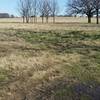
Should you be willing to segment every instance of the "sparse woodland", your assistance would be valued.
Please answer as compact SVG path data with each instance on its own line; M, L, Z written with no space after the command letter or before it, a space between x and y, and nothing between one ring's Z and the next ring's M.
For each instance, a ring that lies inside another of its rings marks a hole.
M0 100L100 100L100 29L99 18L100 4L99 0L69 0L69 2L65 3L65 12L66 16L59 17L59 12L61 7L59 7L60 3L56 0L18 0L18 12L21 17L15 18L0 18ZM75 16L77 15L82 17L65 17L68 16Z
M18 7L20 8L18 9L20 14L23 18L23 22L30 23L28 22L32 22L36 23L37 21L37 16L40 16L43 24L44 21L44 17L46 19L46 23L48 23L49 17L53 17L53 23L55 23L55 18L57 15L60 9L59 5L57 0L19 0ZM76 15L78 14L82 15L86 15L88 19L88 23L91 23L91 17L92 19L93 15L96 15L96 23L99 24L99 20L100 6L100 0L65 0L69 3L64 4L66 5L66 14L68 14L72 16L72 15Z
M29 23L29 22L33 23L32 22L36 23L37 21L37 16L41 16L42 22L43 23L44 22L44 18L46 18L46 23L48 23L48 21L49 17L53 17L53 24L55 21L55 15L56 17L59 9L59 8L57 0L19 0L18 6L19 4L19 9L18 9L20 14L23 18L23 22Z

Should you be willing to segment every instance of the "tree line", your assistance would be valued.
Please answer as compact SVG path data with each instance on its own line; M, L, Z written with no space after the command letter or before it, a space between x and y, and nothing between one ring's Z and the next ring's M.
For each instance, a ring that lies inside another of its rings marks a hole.
M26 23L32 22L36 23L37 21L37 16L41 16L42 22L43 24L44 22L44 17L46 19L46 23L48 23L49 16L50 17L52 17L53 21L54 24L55 22L55 18L58 12L58 8L59 10L58 5L58 4L57 0L19 0L18 5L19 9L18 10L20 14L23 18L23 23L27 22Z
M51 16L54 24L55 22L55 20L57 15L59 11L59 7L58 0L19 0L18 5L19 9L18 9L20 14L23 18L23 23L27 22L26 23L32 22L37 23L37 16L41 16L42 23L44 23L44 19L45 19L47 24L49 19ZM100 6L100 0L65 0L68 1L68 2L69 3L65 4L67 9L66 12L67 13L69 13L71 15L76 14L76 15L78 14L87 15L88 21L88 23L91 23L91 19L95 13L96 17L96 23L99 24L99 20Z

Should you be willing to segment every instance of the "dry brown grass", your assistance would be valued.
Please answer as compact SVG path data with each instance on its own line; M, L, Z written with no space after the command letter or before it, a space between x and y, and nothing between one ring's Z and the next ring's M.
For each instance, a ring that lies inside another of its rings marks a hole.
M95 18L92 19L93 23L91 24L87 24L87 18L84 18L80 17L76 18L72 17L73 18L67 17L57 17L56 19L56 23L54 24L53 25L51 17L50 19L50 23L48 24L43 24L42 25L41 20L42 19L38 18L38 23L36 24L31 24L33 23L29 24L24 24L22 23L22 19L20 18L16 18L4 19L0 19L0 28L3 29L19 29L34 30L36 31L41 30L60 30L58 31L65 30L79 30L92 31L90 30L95 31L100 31L100 25L96 25L95 22Z
M61 23L71 23L73 22L76 23L74 22L79 23L81 22L82 23L87 23L87 19L88 20L86 17L56 17L56 22ZM8 23L6 22L11 23L18 23L22 22L22 18L1 18L0 20L1 24L3 22ZM92 18L92 23L95 23L96 22L96 18ZM39 23L42 22L40 17L38 17L37 20ZM49 18L49 22L52 22L52 18Z
M100 35L98 31L100 31L99 26L100 25L81 23L83 24L77 23L79 22L71 23L41 24L42 23L36 24L27 24L7 22L3 23L1 21L0 26L1 30L0 31L0 100L67 100L73 100L73 98L77 100L77 98L84 100L89 100L90 96L91 98L91 93L94 93L94 97L99 97L98 93L99 89L95 90L96 89L100 86L100 60L99 62L100 54ZM76 88L80 89L81 88L83 89L79 91L78 92ZM84 29L86 33L82 32L80 32ZM80 95L81 91L84 93ZM91 92L89 93L85 92L87 91ZM77 30L81 30L81 31L75 31ZM70 30L71 31L66 31L66 30ZM75 30L74 32L71 30ZM94 31L94 35L93 33L92 31Z
M27 42L26 42L22 39L17 37L14 30L8 30L8 32L7 32L4 30L3 29L0 33L0 71L1 69L0 76L0 89L1 87L0 94L0 100L21 100L23 99L30 94L29 99L31 96L31 99L29 100L35 100L35 97L32 97L33 93L35 94L33 95L37 95L35 90L35 88L41 88L43 83L46 84L48 83L46 82L51 82L58 79L63 77L64 75L63 70L61 73L61 66L63 61L64 61L70 65L71 62L76 63L78 60L79 62L80 56L76 54L74 54L58 55L49 51L40 51L34 50L33 45ZM32 88L32 92L31 90ZM36 93L34 93L35 91Z

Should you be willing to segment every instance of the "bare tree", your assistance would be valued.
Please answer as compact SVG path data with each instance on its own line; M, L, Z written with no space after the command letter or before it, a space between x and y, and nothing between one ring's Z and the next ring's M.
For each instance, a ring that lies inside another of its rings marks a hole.
M53 20L53 23L55 23L55 18L59 10L59 8L57 0L51 0L51 8Z
M32 4L31 0L23 0L25 1L26 9L26 23L30 23L29 22L31 15L32 6L30 5Z
M50 16L52 11L51 8L51 0L44 0L44 14L46 18L46 23L48 23L49 16Z
M96 12L96 23L99 24L99 16L100 4L100 0L94 0L94 8Z
M24 1L23 0L19 0L18 5L18 10L23 19L23 23L25 23L25 8Z
M40 14L42 18L42 24L44 21L44 16L46 19L46 23L48 23L49 16L50 16L52 11L51 10L51 0L40 0L39 3L39 8Z
M53 18L53 22L55 22L55 17L58 11L58 5L57 0L19 0L19 11L21 15L23 18L23 22L29 23L30 19L32 23L33 21L33 16L34 18L34 22L35 24L37 22L37 18L38 14L42 17L42 24L44 21L44 17L46 19L46 23L48 23L49 17L52 16Z
M34 23L38 22L37 21L37 17L38 7L38 0L32 0L32 15L34 18Z
M40 16L42 19L42 23L44 23L44 14L45 16L44 12L44 8L45 10L44 5L44 0L39 0L38 4L39 2L38 8L39 6L39 12Z
M70 0L70 3L68 5L71 13L82 14L86 14L88 18L88 23L91 23L91 19L95 11L94 8L94 4L93 0Z
M32 7L31 3L32 5L32 0L19 0L19 4L18 2L19 6L18 4L19 8L19 12L23 18L23 21L24 23L26 18L26 23L30 23L29 22L31 15L30 17L31 13Z

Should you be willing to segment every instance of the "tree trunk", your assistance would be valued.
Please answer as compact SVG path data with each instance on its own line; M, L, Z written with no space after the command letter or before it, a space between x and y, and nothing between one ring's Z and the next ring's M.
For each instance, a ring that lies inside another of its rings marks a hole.
M99 11L100 10L96 9L96 23L99 24Z
M48 23L48 16L46 16L46 23Z
M23 15L23 23L25 23L25 17Z
M26 23L29 23L29 17L26 17Z
M88 15L88 23L91 23L91 17L92 16Z
M53 23L55 23L55 15L53 15Z
M42 14L41 18L42 16L42 23L44 23L44 16Z
M36 20L34 15L34 22L35 24L35 20Z

